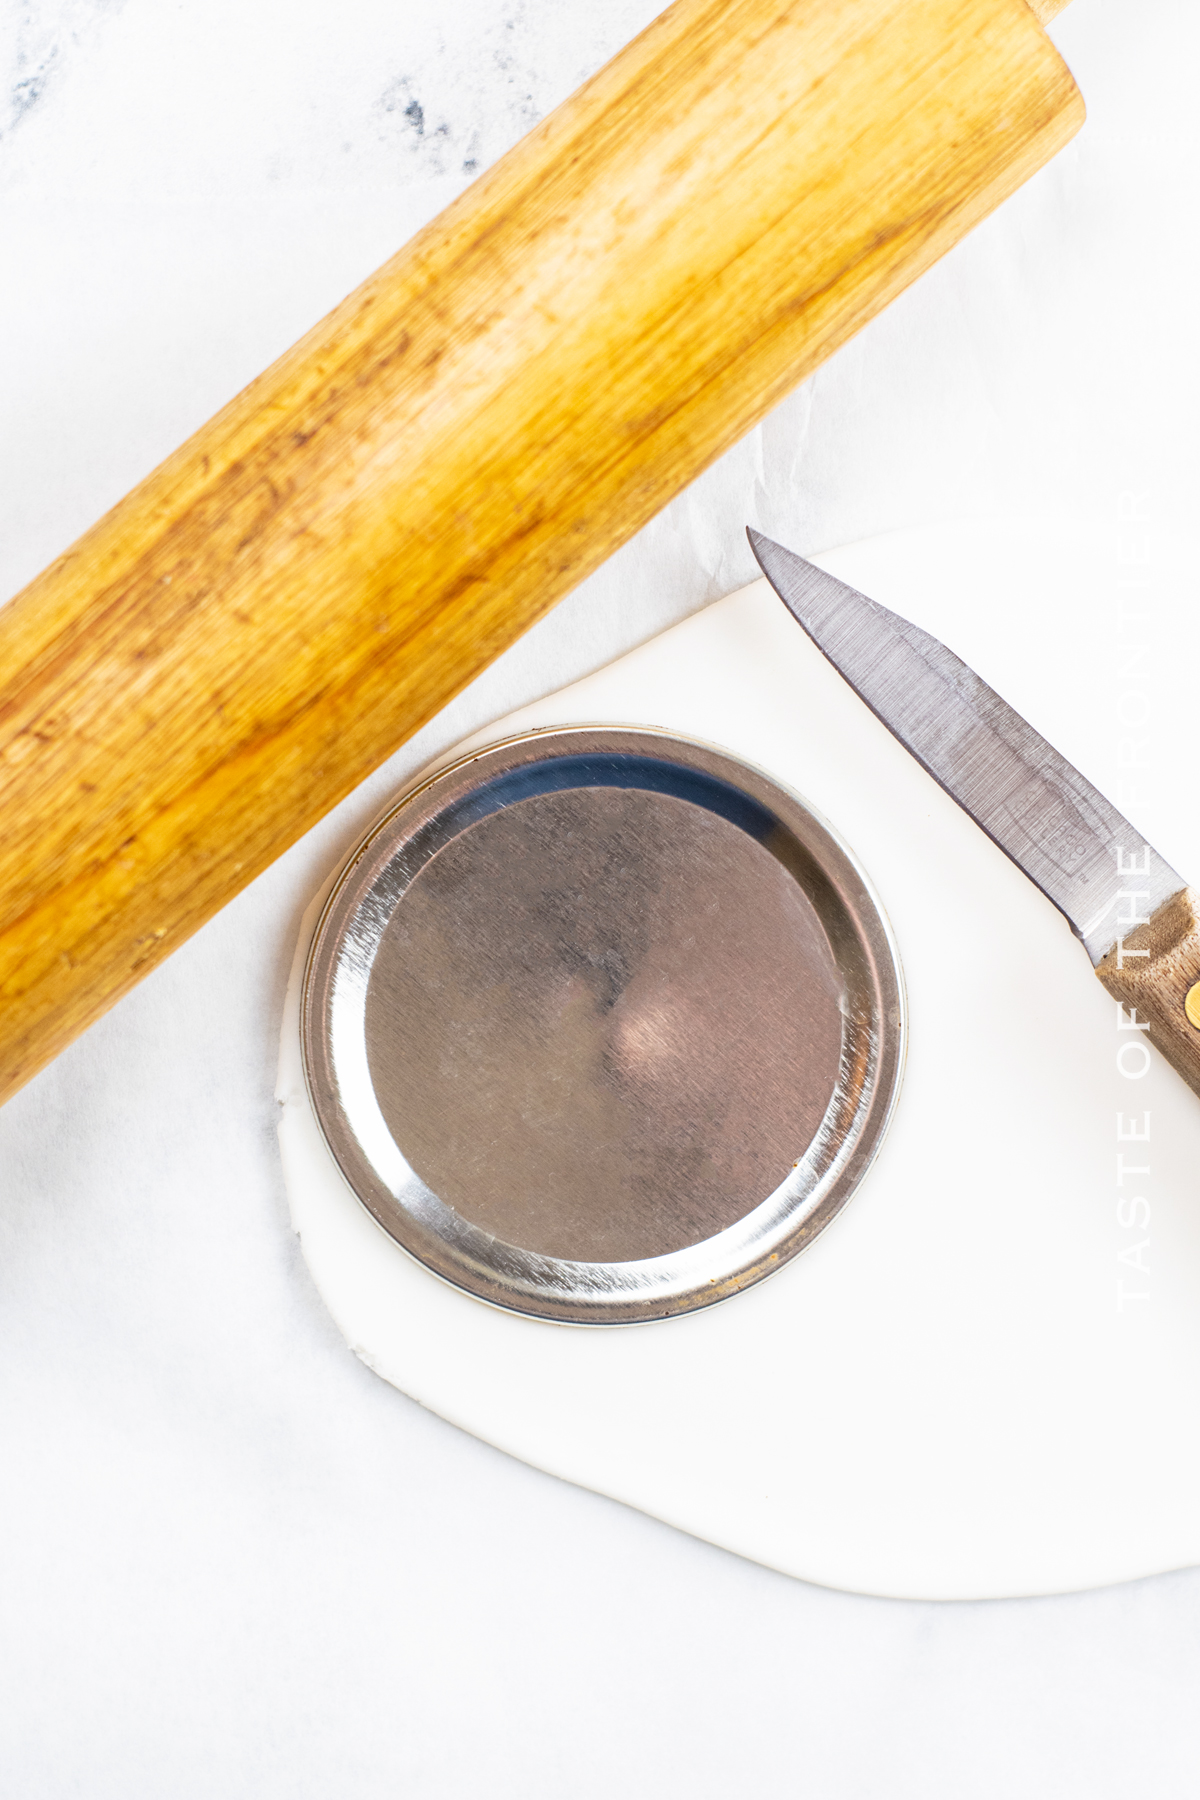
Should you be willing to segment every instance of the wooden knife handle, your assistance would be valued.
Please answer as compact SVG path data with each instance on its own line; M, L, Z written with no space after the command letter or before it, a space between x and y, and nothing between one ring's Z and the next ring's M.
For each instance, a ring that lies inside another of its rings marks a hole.
M1145 923L1135 926L1101 962L1096 973L1110 994L1121 1003L1127 1023L1150 1040L1196 1093L1200 1095L1200 891L1186 887L1161 905ZM1131 1035L1128 1048L1136 1042Z

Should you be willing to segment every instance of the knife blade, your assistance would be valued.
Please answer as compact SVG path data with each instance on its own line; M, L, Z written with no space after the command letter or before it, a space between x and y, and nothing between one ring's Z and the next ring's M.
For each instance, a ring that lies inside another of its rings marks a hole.
M1015 710L939 640L752 528L750 545L770 584L817 646L887 728L1060 911L1083 943L1102 982L1200 1094L1200 897L1104 796Z

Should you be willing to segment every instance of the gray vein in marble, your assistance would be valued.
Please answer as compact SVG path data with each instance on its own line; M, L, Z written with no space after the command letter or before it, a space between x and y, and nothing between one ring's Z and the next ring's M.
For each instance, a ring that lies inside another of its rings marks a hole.
M0 14L0 144L4 141L39 104L73 57L121 7L124 0L2 0Z

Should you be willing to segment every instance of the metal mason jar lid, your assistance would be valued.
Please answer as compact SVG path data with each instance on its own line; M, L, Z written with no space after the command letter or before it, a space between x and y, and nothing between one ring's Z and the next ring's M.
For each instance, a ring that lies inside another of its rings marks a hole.
M647 727L545 729L495 744L447 767L402 797L347 861L324 910L310 951L302 1010L303 1057L315 1115L345 1179L384 1230L431 1271L481 1299L529 1315L580 1325L665 1319L725 1299L782 1267L832 1219L867 1169L894 1106L903 1061L904 993L894 941L865 875L829 826L792 793L726 752Z

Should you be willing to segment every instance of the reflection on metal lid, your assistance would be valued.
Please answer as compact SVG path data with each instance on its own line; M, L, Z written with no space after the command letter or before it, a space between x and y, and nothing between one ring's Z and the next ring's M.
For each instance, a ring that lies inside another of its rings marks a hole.
M302 1019L306 1071L318 1121L347 1180L381 1226L429 1269L482 1300L572 1324L661 1320L725 1298L781 1267L835 1215L867 1168L893 1106L902 1064L902 987L893 943L864 875L822 820L759 772L717 750L645 727L543 730L493 746L444 770L401 800L350 859L325 909L310 954Z

